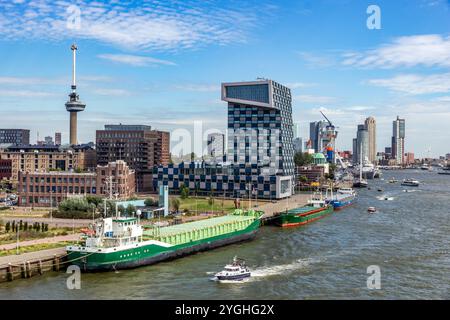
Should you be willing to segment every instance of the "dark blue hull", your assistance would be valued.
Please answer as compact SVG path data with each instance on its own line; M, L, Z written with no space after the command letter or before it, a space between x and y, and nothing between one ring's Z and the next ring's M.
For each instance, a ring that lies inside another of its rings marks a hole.
M250 277L252 275L249 273L244 273L244 274L225 276L217 276L217 279L221 281L240 281Z
M333 207L335 210L339 210L349 206L353 204L355 202L356 198L357 197L348 197L348 198L336 200L330 200L329 202Z

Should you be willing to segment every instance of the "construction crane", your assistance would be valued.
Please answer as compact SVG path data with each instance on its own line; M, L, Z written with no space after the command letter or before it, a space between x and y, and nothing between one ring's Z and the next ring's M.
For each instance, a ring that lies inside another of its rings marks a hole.
M327 155L329 161L334 163L336 159L334 155L335 151L335 140L337 136L337 133L336 128L330 120L326 116L321 110L320 112L324 118L325 118L328 123L326 127L326 134L327 142L325 146L324 145L324 150Z

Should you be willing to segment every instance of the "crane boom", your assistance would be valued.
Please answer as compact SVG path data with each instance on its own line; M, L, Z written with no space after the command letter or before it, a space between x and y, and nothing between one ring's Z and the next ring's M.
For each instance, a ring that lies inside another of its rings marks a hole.
M328 122L330 126L333 126L332 122L330 121L322 111L319 112L322 114L322 115Z

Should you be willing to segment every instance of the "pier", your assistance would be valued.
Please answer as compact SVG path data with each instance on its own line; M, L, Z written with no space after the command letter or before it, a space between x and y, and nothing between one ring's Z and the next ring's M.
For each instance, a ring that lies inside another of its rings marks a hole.
M311 193L300 193L292 196L283 200L276 201L269 203L265 203L256 209L264 211L264 215L261 216L261 223L264 225L268 224L284 211L300 207L306 205L311 197Z
M0 283L10 281L21 278L30 278L37 275L41 275L45 272L52 271L58 271L63 267L66 256L65 246L60 248L51 249L11 256L0 257Z

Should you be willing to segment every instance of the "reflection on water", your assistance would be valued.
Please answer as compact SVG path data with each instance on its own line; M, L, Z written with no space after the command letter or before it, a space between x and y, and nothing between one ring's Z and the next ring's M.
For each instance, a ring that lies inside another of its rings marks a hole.
M0 285L0 298L5 299L207 299L343 299L450 298L450 245L450 177L428 172L404 170L384 172L386 180L371 180L371 190L361 190L358 202L353 206L306 226L284 230L276 227L263 227L255 241L238 244L156 265L112 273L82 274L82 290L66 290L67 275L63 273L54 273L26 280L20 280ZM253 277L247 282L225 284L210 280L215 274L236 255L245 258ZM366 270L369 265L378 265L381 269L381 290L368 290L366 286L367 277ZM392 176L400 181L408 176L422 181L421 187L414 189L386 182ZM367 214L368 206L374 206L379 210L374 214ZM393 198L388 201L377 198Z

